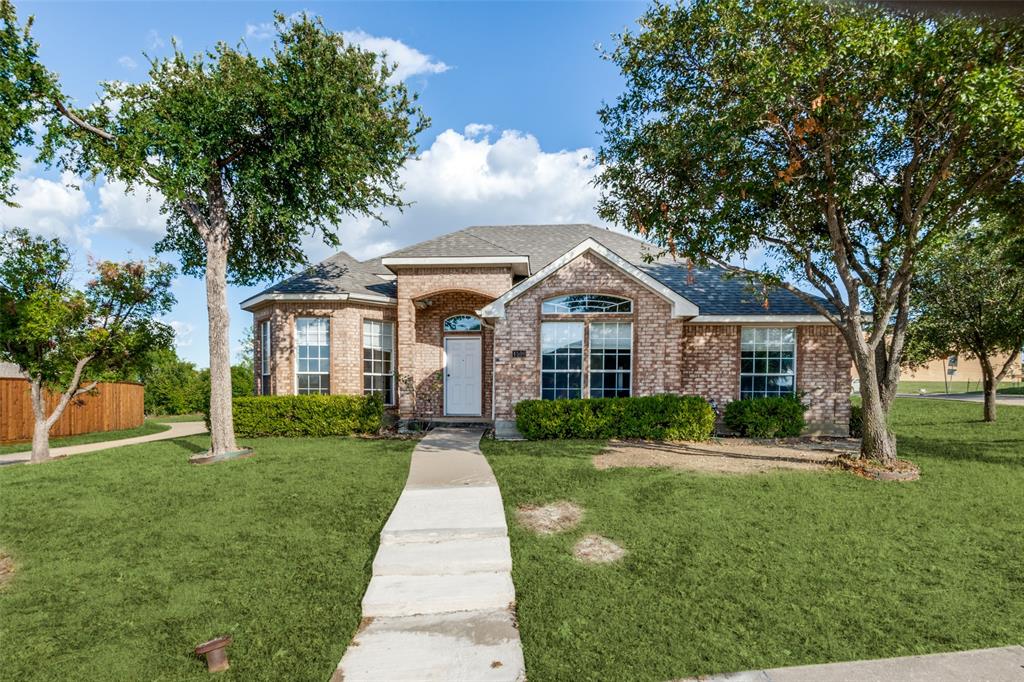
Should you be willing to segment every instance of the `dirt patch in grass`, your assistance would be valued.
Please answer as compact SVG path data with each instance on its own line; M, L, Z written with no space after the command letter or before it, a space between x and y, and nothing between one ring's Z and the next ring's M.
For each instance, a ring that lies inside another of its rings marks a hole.
M621 559L625 553L624 549L607 538L594 534L583 537L573 548L573 555L577 560L587 563L610 563Z
M0 551L0 589L3 589L13 578L15 568L13 559L2 551Z
M517 508L516 516L520 525L541 535L548 535L572 529L581 521L584 509L571 502L565 501L559 501L544 506L530 505L524 505Z
M821 470L834 466L839 455L857 452L859 441L852 439L807 438L793 439L763 440L733 438L724 438L702 443L612 442L607 449L593 458L593 465L599 469L630 467L650 467L669 468L725 474L745 474L762 473L778 469Z

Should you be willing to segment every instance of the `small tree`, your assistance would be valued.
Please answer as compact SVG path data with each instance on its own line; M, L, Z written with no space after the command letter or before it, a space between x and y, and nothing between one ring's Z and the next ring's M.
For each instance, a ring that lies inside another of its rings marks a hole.
M105 373L123 373L144 362L150 349L169 346L174 333L153 317L169 310L175 299L168 293L174 269L165 264L134 262L125 263L101 262L94 264L94 276L81 291L71 284L71 253L59 240L34 237L21 228L0 233L0 359L17 364L29 378L34 419L31 462L41 462L49 457L49 431L72 401L95 388L97 377ZM61 393L55 408L47 415L47 389Z
M104 82L100 101L86 110L73 110L56 91L45 92L55 110L41 158L92 178L102 173L136 187L154 189L161 195L169 229L156 250L178 252L186 273L205 276L209 325L211 451L219 454L237 449L233 429L227 281L246 284L280 275L305 262L300 240L317 232L331 246L340 245L336 225L347 216L369 216L380 220L383 207L402 206L398 170L416 150L415 137L428 123L403 84L389 81L394 69L306 16L288 22L280 13L276 15L277 39L271 57L263 59L221 43L206 54L189 57L176 48L173 57L152 61L147 82L139 83Z
M1024 27L1023 23L953 17L926 19L856 5L795 0L698 0L678 6L657 4L640 19L641 32L624 34L610 56L626 78L626 92L600 112L604 130L601 215L701 263L711 262L759 284L786 287L841 330L860 377L863 423L862 455L893 465L897 449L886 418L897 387L918 257L928 245L963 229L977 215L980 203L1024 195ZM730 265L730 259L763 248L769 264L753 272Z
M175 415L199 412L204 408L207 399L203 393L209 389L208 383L203 383L199 372L193 363L182 360L172 348L156 350L150 353L149 365L137 378L145 387L145 408L148 415Z
M915 280L912 302L914 317L909 329L908 342L909 355L919 361L961 352L976 357L981 365L984 389L984 421L996 421L996 401L998 385L1015 366L1021 366L1021 350L1024 346L1024 268L1012 261L1007 240L990 231L982 231L944 245L924 259ZM995 356L1009 354L1008 359L1000 365L995 364Z

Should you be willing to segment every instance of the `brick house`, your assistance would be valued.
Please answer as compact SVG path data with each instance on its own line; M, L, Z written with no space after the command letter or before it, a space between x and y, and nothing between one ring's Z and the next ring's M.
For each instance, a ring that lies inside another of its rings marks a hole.
M811 431L844 433L849 422L850 358L840 333L797 296L783 290L757 292L718 269L692 269L668 256L656 257L655 247L631 237L585 224L469 227L362 263L342 252L244 301L241 308L253 314L257 392L265 394L379 393L402 419L513 420L515 404L523 399L642 395L662 393L695 394L713 400L720 407L740 397L801 393L804 397Z

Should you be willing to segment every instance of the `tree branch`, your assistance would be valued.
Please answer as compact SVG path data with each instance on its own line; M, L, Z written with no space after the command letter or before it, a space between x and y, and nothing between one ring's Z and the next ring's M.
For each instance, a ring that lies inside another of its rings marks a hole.
M54 98L54 105L60 113L72 123L78 127L107 141L112 142L116 140L116 136L109 132L90 124L76 115L67 108L59 98Z

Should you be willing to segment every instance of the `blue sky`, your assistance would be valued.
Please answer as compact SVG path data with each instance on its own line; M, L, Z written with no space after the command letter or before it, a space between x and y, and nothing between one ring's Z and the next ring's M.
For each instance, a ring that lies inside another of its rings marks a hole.
M403 214L389 214L390 227L355 220L339 226L344 248L362 259L471 224L562 222L598 222L593 209L598 193L589 183L596 170L592 156L600 141L597 109L621 90L621 80L614 66L600 58L595 45L612 46L612 34L632 26L646 5L638 2L566 3L444 3L58 2L19 2L19 16L36 15L35 33L46 66L59 73L65 90L79 106L95 100L100 80L138 80L145 77L146 57L168 55L172 36L188 54L202 50L221 40L234 43L244 38L251 51L262 54L270 46L269 25L275 8L287 14L303 9L321 16L329 28L374 51L386 51L433 121L420 138L421 156L403 171L407 199L416 203ZM0 210L0 226L21 225L42 234L63 236L74 247L82 272L88 258L148 257L163 228L158 198L147 202L144 194L127 194L117 183L89 183L25 162L19 178L18 208ZM202 281L180 276L173 287L179 303L167 318L178 330L178 354L202 367L208 364L205 299ZM234 353L250 320L237 304L263 287L231 287L230 310ZM307 256L314 261L331 254L322 244L306 243Z

